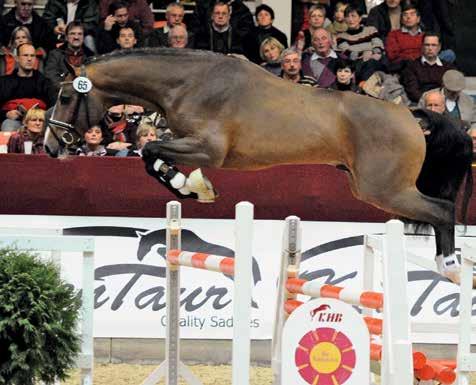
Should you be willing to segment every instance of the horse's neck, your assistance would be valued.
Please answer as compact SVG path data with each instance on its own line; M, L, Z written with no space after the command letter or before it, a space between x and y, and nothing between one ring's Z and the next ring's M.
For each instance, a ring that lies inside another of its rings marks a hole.
M178 77L174 79L175 71L169 67L166 70L165 65L149 60L143 60L126 66L124 63L112 61L108 63L100 63L89 67L88 75L101 94L104 102L121 100L121 103L138 104L142 103L156 105L157 103L164 108L168 107L168 95L173 92L177 85L182 83Z

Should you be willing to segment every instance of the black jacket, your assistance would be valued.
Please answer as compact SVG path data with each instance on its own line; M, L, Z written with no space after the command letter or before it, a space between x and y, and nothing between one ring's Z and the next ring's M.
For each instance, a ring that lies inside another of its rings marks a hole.
M35 98L40 99L46 103L48 108L54 105L56 97L56 92L51 82L44 75L37 71L33 71L33 77L19 77L17 69L10 75L0 76L0 107L10 100L22 98ZM6 111L1 110L0 115L0 120L4 121Z
M32 24L22 24L16 19L15 14L16 8L14 8L6 14L0 22L0 32L3 45L8 46L12 31L17 27L24 26L28 28L32 37L32 41L35 48L43 48L47 50L53 49L55 45L55 37L52 30L48 25L45 20L34 11L32 14Z
M389 9L385 1L379 5L372 8L369 13L367 18L366 25L369 26L373 26L377 29L382 40L386 39L387 35L391 30L391 23L389 15Z
M79 0L78 6L73 20L82 22L84 26L85 35L93 35L97 28L99 20L99 15L98 2L95 0ZM67 0L48 0L44 9L43 17L52 30L57 24L57 19L62 18L66 23L67 17Z

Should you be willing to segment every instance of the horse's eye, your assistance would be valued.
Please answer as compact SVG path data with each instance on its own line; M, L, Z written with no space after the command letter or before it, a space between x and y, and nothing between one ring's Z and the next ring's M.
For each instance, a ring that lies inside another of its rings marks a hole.
M71 101L71 96L67 95L61 95L60 98L60 102L61 104L65 104L69 103L70 99Z

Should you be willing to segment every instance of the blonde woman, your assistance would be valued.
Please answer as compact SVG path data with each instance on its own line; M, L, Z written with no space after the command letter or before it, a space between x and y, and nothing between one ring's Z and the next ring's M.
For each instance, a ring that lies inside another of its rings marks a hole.
M142 156L142 150L147 143L153 141L157 140L157 130L154 125L147 122L148 123L141 123L138 127L136 133L136 140L135 147L127 152L127 156ZM116 156L121 156L121 154L117 154Z
M26 114L24 118L22 127L16 132L11 135L8 144L8 153L25 153L25 142L31 142L31 154L39 154L44 153L43 143L45 128L45 110L38 108L31 108ZM29 148L27 148L27 152L30 153Z
M279 77L281 72L280 58L281 54L284 49L284 47L276 38L272 37L268 37L261 43L260 50L260 56L264 62L260 65L269 72Z

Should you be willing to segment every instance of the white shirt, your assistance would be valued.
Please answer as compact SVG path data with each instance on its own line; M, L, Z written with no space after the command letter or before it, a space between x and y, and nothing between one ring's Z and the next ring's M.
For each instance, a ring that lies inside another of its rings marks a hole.
M67 18L66 25L68 24L75 19L75 15L78 5L79 1L76 1L72 2L68 1L67 4Z
M337 59L338 57L335 51L333 50L331 50L327 56L322 56L318 54L316 53L318 52L314 52L311 57L311 60L323 59L329 57Z
M430 65L436 64L438 66L443 66L443 64L440 59L441 58L437 57L436 62L432 64L433 63L431 63L423 56L422 55L421 60L422 64L428 63Z

